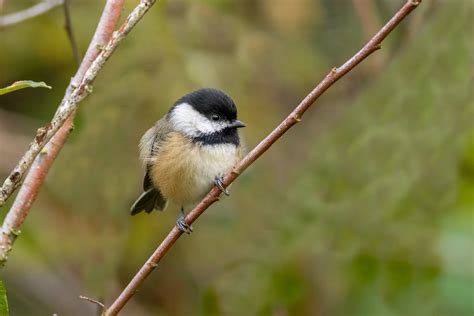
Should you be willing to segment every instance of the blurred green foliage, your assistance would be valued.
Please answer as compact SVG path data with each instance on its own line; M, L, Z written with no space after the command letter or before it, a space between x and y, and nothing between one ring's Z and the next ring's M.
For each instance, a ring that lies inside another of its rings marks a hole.
M468 315L474 314L474 251L473 246L474 178L473 19L473 2L461 0L441 1L425 1L384 43L385 59L381 69L374 68L370 58L332 88L290 133L280 140L232 186L232 195L212 207L195 225L195 233L179 241L123 311L124 315ZM234 1L230 0L159 1L116 52L98 78L92 95L82 104L74 132L56 162L0 276L9 290L11 315L93 315L95 307L76 298L80 294L110 303L174 224L179 212L173 207L162 213L130 217L127 210L139 193L142 175L136 147L142 133L166 112L175 99L189 91L204 86L217 86L232 95L239 107L239 117L249 125L244 131L249 149L265 136L331 68L349 58L368 39L351 1L285 0ZM62 24L61 10L57 10L0 32L0 86L20 77L46 81L55 87L54 92L33 90L1 97L0 107L44 122L51 117L74 70L74 62ZM72 1L72 17L80 48L85 49L100 14L102 2ZM385 21L404 1L374 1L379 21ZM12 11L28 5L6 1L5 8ZM136 1L127 1L125 13L134 7Z
M8 316L9 314L8 307L8 303L7 299L6 290L4 286L3 282L0 281L0 315L4 316Z

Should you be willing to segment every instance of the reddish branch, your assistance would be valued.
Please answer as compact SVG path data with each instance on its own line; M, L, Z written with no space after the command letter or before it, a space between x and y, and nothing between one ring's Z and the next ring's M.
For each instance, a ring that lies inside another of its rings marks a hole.
M294 125L302 120L302 116L305 112L327 89L361 62L375 51L381 48L381 43L392 30L412 11L421 3L421 0L409 0L390 20L385 26L375 34L363 48L347 61L340 68L333 68L328 74L274 130L237 164L229 174L225 177L223 182L225 187L229 185L244 171L264 153L286 132ZM134 294L145 279L157 266L160 261L183 233L175 226L166 237L109 308L105 312L105 316L112 316L117 315ZM212 204L218 200L221 192L218 188L214 187L207 195L185 218L186 223L190 225Z
M36 137L30 144L28 149L0 188L0 207L4 205L6 201L20 184L25 174L41 150L45 145L61 127L72 113L76 111L80 102L86 98L92 91L92 84L100 71L118 46L127 35L141 19L155 2L157 0L141 0L139 4L135 8L129 15L126 20L118 30L113 32L112 36L106 45L98 47L100 52L87 69L84 74L80 82L73 80L72 84L67 92L67 96L60 105L55 115L50 123L44 127L38 129Z
M19 192L0 229L0 264L4 264L15 240L20 231L20 228L28 214L32 204L38 194L48 172L59 152L66 141L69 134L72 129L75 112L73 112L36 158L29 171ZM61 105L70 97L74 89L83 79L87 71L100 53L100 47L102 47L111 39L113 32L121 13L123 6L124 0L108 0L104 8L102 15L84 58L70 84L67 88Z

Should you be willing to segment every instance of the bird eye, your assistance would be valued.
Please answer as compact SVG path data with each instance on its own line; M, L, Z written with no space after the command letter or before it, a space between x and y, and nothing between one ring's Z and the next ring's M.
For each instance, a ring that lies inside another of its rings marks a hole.
M215 114L214 113L211 117L212 120L214 121L218 121L220 119L219 115Z

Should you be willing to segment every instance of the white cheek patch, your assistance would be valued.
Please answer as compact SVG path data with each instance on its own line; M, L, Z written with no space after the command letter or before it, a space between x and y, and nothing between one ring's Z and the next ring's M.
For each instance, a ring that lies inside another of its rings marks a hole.
M215 122L211 121L203 115L194 109L190 104L186 103L181 103L175 107L171 113L170 121L176 130L181 132L186 135L195 136L199 136L203 134L210 134L214 132L219 131L225 128L227 124L223 122Z

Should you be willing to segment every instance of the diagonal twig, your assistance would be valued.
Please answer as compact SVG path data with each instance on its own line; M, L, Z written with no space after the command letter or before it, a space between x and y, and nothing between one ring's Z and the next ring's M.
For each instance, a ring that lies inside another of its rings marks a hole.
M35 160L11 208L7 214L0 229L0 264L5 263L9 252L29 211L34 200L38 194L48 172L60 150L63 146L72 127L75 110L72 110L70 115L67 119L64 124L44 148L39 156ZM124 4L124 0L108 0L106 4L92 40L80 66L67 89L60 107L66 104L75 90L83 81L86 74L100 54L103 53L103 48L107 42L111 40L112 35ZM36 154L30 153L33 160ZM61 112L62 108L59 108L57 113ZM15 187L10 187L12 193ZM48 140L42 140L44 144ZM121 29L126 29L123 25ZM27 167L22 173L26 172ZM30 150L33 150L30 144Z
M97 305L98 309L98 315L102 315L105 309L105 305L101 302L98 300L93 299L82 295L80 295L79 298L80 299L84 300Z
M142 0L130 14L127 19L118 30L114 32L112 37L108 43L103 47L98 55L87 70L79 84L74 79L70 87L72 91L70 95L62 101L52 121L44 127L38 129L35 139L31 142L28 150L22 157L17 165L7 178L0 189L0 207L3 206L8 198L20 184L26 172L35 158L44 146L59 129L67 119L77 108L79 103L87 97L92 91L92 84L96 77L107 61L121 42L146 13L155 2L157 0Z
M73 80L72 84L68 87L68 91L73 91L61 103L52 121L44 127L38 129L35 139L31 142L28 150L7 178L0 189L0 207L4 205L7 199L20 184L26 172L31 165L34 159L44 146L59 129L70 115L77 109L79 103L87 97L92 91L92 84L96 77L107 61L121 42L139 21L155 2L157 0L141 0L140 4L131 12L127 19L118 30L114 32L112 37L106 45L101 47L101 51L86 71L82 80Z
M45 13L58 6L62 5L64 0L46 0L35 5L27 9L21 11L6 15L0 17L0 29L16 24L35 17Z
M381 48L381 43L394 28L411 12L421 3L421 0L409 0L403 6L369 41L364 47L341 66L337 68L333 68L328 74L301 102L276 128L238 163L235 165L230 173L226 175L223 181L225 188L229 185L244 171L264 153L285 133L294 125L302 120L302 116L305 112L326 90L370 55L377 50ZM157 266L160 261L183 233L175 226L169 233L151 256L137 273L126 287L112 304L105 312L105 316L116 316L131 298L146 278ZM217 201L222 191L215 186L192 211L185 217L185 222L190 225L212 204Z

